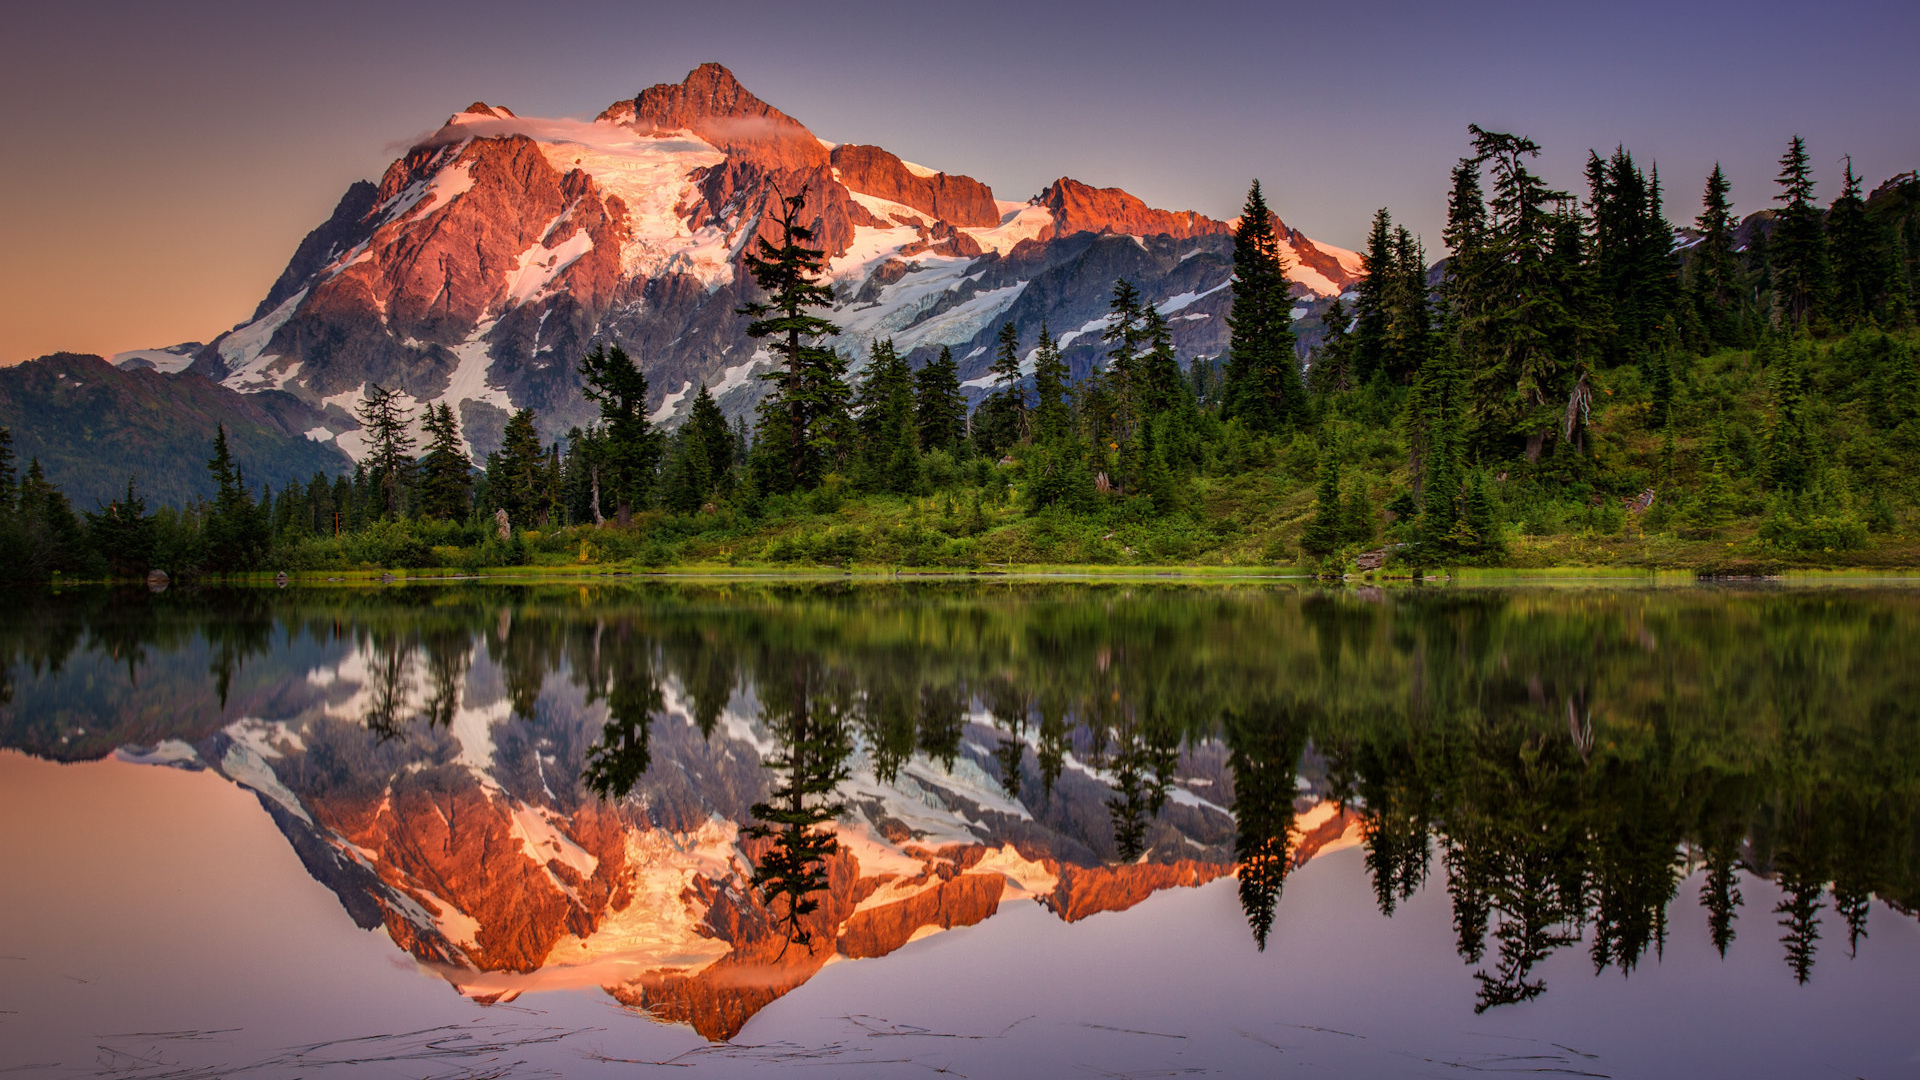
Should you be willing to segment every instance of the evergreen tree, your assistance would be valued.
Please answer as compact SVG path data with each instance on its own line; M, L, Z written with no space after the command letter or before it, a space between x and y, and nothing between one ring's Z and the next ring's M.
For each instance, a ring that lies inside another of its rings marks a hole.
M1314 556L1327 556L1340 548L1342 536L1342 513L1338 466L1331 455L1326 455L1321 468L1312 515L1301 535L1299 543L1302 551Z
M803 187L799 194L781 199L778 220L782 238L778 246L762 237L757 240L757 252L747 255L746 266L767 300L745 304L738 313L752 317L747 332L751 338L766 339L779 367L760 376L774 384L774 390L760 405L760 440L767 445L765 477L769 491L807 490L840 464L846 452L849 390L845 381L846 360L817 341L839 333L839 326L809 312L833 304L832 290L819 282L826 266L824 250L810 246L814 231L799 224L807 189Z
M1771 409L1767 433L1766 461L1768 481L1775 489L1788 492L1803 492L1813 479L1815 468L1812 434L1808 427L1805 377L1798 349L1774 339L1762 350L1769 366Z
M1294 822L1298 771L1307 740L1306 725L1283 709L1261 702L1242 713L1228 712L1221 717L1234 783L1231 811L1235 822L1235 851L1239 896L1258 949L1264 952L1284 882L1293 865L1290 838Z
M1770 242L1774 300L1778 316L1787 325L1804 328L1824 313L1830 289L1828 242L1822 214L1814 202L1814 183L1804 140L1796 134L1781 161L1781 172L1776 181L1782 192L1775 199L1783 204Z
M239 466L233 460L223 425L217 425L213 458L208 460L208 468L216 487L215 499L206 516L203 527L210 569L217 572L234 572L254 569L265 558L269 545L269 524L261 507L256 505Z
M510 417L504 429L501 449L489 455L486 471L489 495L495 507L505 510L514 526L522 528L546 525L551 499L548 489L547 455L535 427L535 412L531 409L519 409Z
M1868 216L1860 178L1852 171L1850 155L1846 160L1842 195L1834 201L1827 218L1827 231L1830 238L1834 284L1834 317L1841 327L1850 329L1868 321L1878 309L1889 278L1880 229Z
M1070 435L1071 419L1066 397L1068 369L1057 343L1043 322L1036 352L1033 378L1035 394L1034 416L1036 441L1054 444Z
M1432 329L1425 253L1420 241L1405 226L1395 226L1390 271L1385 286L1387 312L1384 349L1379 369L1394 385L1410 382L1423 364L1429 350Z
M857 426L860 436L860 464L862 484L870 490L904 494L916 493L922 485L912 374L905 359L899 356L890 338L873 342L867 372L859 393Z
M1354 325L1351 343L1353 354L1353 382L1362 385L1387 366L1387 346L1390 298L1398 271L1392 221L1388 210L1383 207L1374 215L1362 261L1363 278L1354 286Z
M1695 229L1701 237L1693 247L1689 287L1691 298L1709 342L1716 344L1731 344L1735 339L1735 315L1740 299L1740 273L1734 250L1734 233L1738 223L1732 212L1729 182L1717 162L1706 181L1701 214L1695 219Z
M703 446L694 437L689 425L683 424L669 439L668 451L659 482L661 503L667 509L676 513L688 514L700 511L712 482L710 466Z
M1304 401L1291 318L1291 291L1272 216L1257 180L1251 186L1235 236L1233 292L1229 353L1223 393L1226 416L1239 419L1252 430L1269 434L1291 428L1304 419Z
M1102 340L1108 345L1107 368L1115 395L1118 433L1123 440L1129 438L1141 415L1140 365L1146 337L1142 299L1136 287L1126 278L1116 279L1111 295L1106 326L1102 332Z
M915 416L920 444L926 450L955 450L964 445L967 422L967 403L957 379L957 365L949 348L942 345L939 355L917 371L914 377Z
M1622 146L1605 160L1590 151L1587 169L1590 195L1592 271L1605 322L1610 324L1605 360L1614 364L1642 358L1658 327L1670 316L1676 291L1675 267L1672 258L1672 229L1664 217L1657 170L1649 180Z
M116 577L133 578L144 576L151 567L157 538L155 519L146 512L146 501L137 495L133 479L129 478L124 496L111 501L98 512L85 512L90 543L106 562L109 573Z
M1193 404L1192 391L1183 375L1175 349L1169 324L1155 306L1149 304L1144 307L1142 319L1142 338L1145 350L1138 359L1137 394L1142 416L1152 418L1191 408Z
M7 515L13 512L17 503L16 460L10 428L0 426L0 515Z
M786 662L787 671L764 681L760 687L764 722L776 740L779 748L762 762L778 778L766 800L750 807L756 823L744 832L749 838L773 841L769 849L756 859L751 882L772 909L789 942L811 945L812 935L801 921L820 907L816 895L829 885L824 862L839 846L829 826L844 808L832 799L836 786L847 777L846 762L853 749L849 726L833 694L825 692L823 675L810 660L795 658Z
M1352 355L1356 346L1348 330L1352 319L1339 297L1335 296L1322 318L1322 336L1313 365L1309 373L1309 380L1316 392L1323 394L1339 393L1354 388L1355 381Z
M458 423L450 406L444 402L429 407L423 424L429 443L418 463L419 484L417 494L418 509L423 515L441 520L457 520L465 518L469 510L472 490L472 463L465 450Z
M368 450L363 462L368 471L369 481L377 491L382 517L395 517L404 513L406 496L412 484L414 460L411 454L416 442L409 428L412 414L399 403L402 392L369 382L355 414L363 427Z
M736 440L716 402L703 382L691 406L685 426L689 438L702 458L709 481L703 493L704 498L724 497L732 493L734 485L734 468L737 458Z
M579 368L585 397L599 407L604 443L598 462L603 495L609 495L615 500L617 521L627 525L635 508L646 505L660 456L659 440L646 417L646 400L649 389L645 375L618 344L609 349L603 342L582 358Z
M1490 168L1495 192L1487 205L1485 229L1475 259L1475 279L1463 283L1463 293L1471 296L1457 322L1461 353L1473 372L1475 420L1485 441L1496 446L1523 437L1529 458L1536 460L1558 417L1556 408L1565 380L1560 349L1566 344L1573 313L1567 310L1563 284L1552 261L1556 238L1555 206L1564 206L1569 196L1550 189L1526 165L1541 149L1526 137L1487 131L1470 124L1479 165Z

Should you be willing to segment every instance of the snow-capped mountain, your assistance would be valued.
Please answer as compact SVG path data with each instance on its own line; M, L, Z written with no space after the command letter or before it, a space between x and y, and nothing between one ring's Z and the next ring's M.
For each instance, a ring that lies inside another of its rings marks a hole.
M1186 749L1139 861L1111 860L1112 774L1072 751L1051 793L1040 795L1037 755L1023 752L1024 798L1009 794L992 744L1004 734L983 710L968 714L953 758L916 753L883 777L865 741L857 741L832 797L845 807L832 826L839 849L826 859L827 884L803 924L812 940L792 943L750 877L771 846L745 829L774 780L765 763L782 749L751 689L741 689L703 730L692 695L674 676L658 682L659 706L649 721L649 766L628 796L603 801L578 780L612 708L587 688L592 675L568 668L533 686L502 662L505 637L486 644L454 635L418 647L379 637L289 643L226 707L182 710L193 721L150 730L151 715L121 716L153 741L114 749L121 761L212 771L254 792L304 864L363 929L377 929L467 997L497 1003L531 990L598 986L621 1003L719 1040L733 1037L759 1009L805 983L829 961L880 957L927 935L984 921L1015 902L1038 902L1065 922L1132 906L1163 890L1199 885L1234 873L1232 801L1226 747L1209 742ZM1359 842L1359 819L1343 806L1303 789L1288 849L1293 865ZM98 732L93 745L40 747L63 760L102 753ZM212 692L203 677L177 688L202 696Z
M658 84L586 121L520 117L507 108L475 103L393 162L378 184L353 184L328 221L308 235L250 320L196 351L189 369L239 391L285 390L325 412L320 438L358 455L362 444L351 411L369 381L402 389L414 403L452 403L475 450L492 449L510 408L535 407L549 436L589 419L574 363L595 341L615 341L640 361L651 379L657 420L671 420L703 382L737 415L757 401L768 359L746 335L737 308L751 296L741 260L755 236L774 236L768 208L784 194L806 190L805 216L829 256L840 347L859 365L875 337L891 337L916 363L949 345L978 393L995 333L1012 321L1030 346L1046 321L1080 372L1095 360L1108 291L1125 275L1171 319L1182 358L1220 353L1225 344L1232 225L1190 212L1157 211L1131 195L1062 177L1031 202L999 201L982 182L907 162L879 147L829 143L744 89L724 67L706 63L677 84ZM1360 257L1280 227L1304 313L1358 279ZM168 370L178 348L126 357Z

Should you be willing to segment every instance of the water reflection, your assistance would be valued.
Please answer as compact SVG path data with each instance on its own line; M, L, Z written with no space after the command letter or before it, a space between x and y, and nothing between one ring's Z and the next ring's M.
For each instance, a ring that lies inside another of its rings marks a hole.
M620 999L722 1036L834 955L878 955L922 932L985 918L1004 895L1034 894L1069 920L1232 869L1255 948L1266 949L1290 871L1345 835L1358 841L1383 915L1433 882L1450 897L1457 950L1477 979L1476 1012L1540 996L1545 958L1583 947L1594 970L1627 973L1662 955L1680 882L1698 868L1711 942L1724 955L1742 931L1742 874L1773 878L1784 897L1770 913L1791 978L1812 979L1824 935L1861 949L1871 897L1909 913L1920 898L1920 754L1909 643L1920 625L1920 596L1906 592L1512 591L1382 594L1168 587L936 586L895 588L683 585L637 589L487 588L338 591L69 592L14 607L0 622L5 745L63 761L122 755L211 766L257 791L309 866L365 925L377 925L474 994L512 995L481 977L645 954L654 966L605 985Z

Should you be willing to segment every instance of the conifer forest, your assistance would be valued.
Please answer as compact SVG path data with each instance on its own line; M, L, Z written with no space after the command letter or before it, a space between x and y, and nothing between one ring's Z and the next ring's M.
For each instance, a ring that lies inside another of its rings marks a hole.
M705 385L675 427L648 421L648 378L620 346L601 343L576 361L598 420L545 443L530 408L511 413L495 451L473 461L447 404L409 411L392 390L370 383L356 410L369 450L351 474L257 489L235 464L222 429L204 462L218 494L181 505L154 505L133 485L98 509L77 508L0 434L0 561L16 579L227 573L557 567L767 567L980 570L1074 565L1232 567L1411 576L1457 567L1617 567L1741 575L1797 567L1896 567L1920 562L1920 333L1920 183L1911 172L1868 192L1848 160L1838 177L1816 177L1807 141L1793 136L1779 160L1770 209L1738 219L1723 170L1683 185L1620 148L1590 152L1582 178L1542 176L1531 138L1474 127L1447 184L1444 250L1430 251L1384 207L1371 220L1360 282L1321 311L1300 319L1264 190L1253 182L1234 232L1230 347L1219 356L1178 356L1166 318L1125 278L1113 281L1100 363L1075 373L1047 327L1032 339L1002 327L985 396L970 404L950 349L915 370L887 338L873 339L862 364L831 347L823 248L802 221L805 191L786 199L780 235L745 256L759 298L737 312L775 359L754 417L728 420Z

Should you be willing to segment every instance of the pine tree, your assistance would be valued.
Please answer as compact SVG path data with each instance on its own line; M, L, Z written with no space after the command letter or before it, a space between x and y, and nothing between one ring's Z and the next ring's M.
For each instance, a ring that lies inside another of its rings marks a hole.
M1363 278L1354 286L1354 326L1351 338L1353 384L1363 384L1387 367L1388 332L1390 298L1399 272L1391 216L1384 206L1374 215L1362 261Z
M1387 318L1385 328L1385 346L1380 371L1396 385L1410 382L1423 364L1431 345L1432 323L1424 248L1416 236L1404 226L1396 226L1392 244L1392 267L1386 283Z
M833 832L828 826L845 808L833 799L834 790L847 776L846 762L853 748L847 721L822 688L823 677L810 661L791 659L789 672L767 679L760 687L763 720L779 747L762 762L777 778L766 800L750 807L756 823L744 832L749 838L773 841L769 849L756 859L751 881L769 906L789 942L811 945L811 935L802 920L820 907L816 895L829 885L824 861L839 848Z
M1033 379L1035 392L1034 420L1036 441L1051 444L1060 442L1070 434L1071 418L1066 399L1068 370L1057 343L1043 322L1036 355Z
M1822 214L1814 202L1814 183L1804 140L1796 134L1781 161L1781 172L1776 182L1782 190L1775 200L1784 203L1770 243L1774 283L1775 306L1783 322L1794 327L1805 327L1824 314L1831 285L1828 246Z
M443 402L436 406L429 406L424 423L428 444L418 463L419 482L417 494L419 510L423 515L441 520L462 520L469 511L472 487L472 463L465 450L459 425L449 404Z
M486 471L490 498L497 508L504 509L515 527L545 526L550 500L547 484L547 456L535 426L535 412L531 409L519 409L511 416L504 429L501 449L489 455Z
M1868 217L1860 178L1852 171L1850 155L1846 160L1842 195L1834 201L1827 218L1827 231L1830 238L1834 284L1834 317L1841 327L1850 329L1868 321L1879 308L1889 277L1881 229Z
M396 517L403 513L407 494L412 486L414 461L412 456L415 440L409 428L412 413L400 404L401 392L368 382L356 415L362 426L368 450L363 463L367 468L370 483L378 490L382 517Z
M1338 466L1331 455L1327 455L1321 467L1312 516L1302 532L1299 543L1302 551L1314 556L1327 556L1341 547L1341 518L1342 514Z
M645 375L618 344L609 349L603 342L582 358L579 367L586 399L598 405L605 442L600 462L602 491L614 498L618 523L627 525L635 508L646 505L660 456L659 438L652 430L645 410L649 387Z
M10 515L15 509L17 502L16 460L10 428L0 426L0 515Z
M1230 341L1224 391L1226 416L1237 418L1256 432L1273 433L1294 427L1305 418L1303 392L1291 319L1291 290L1272 217L1257 180L1251 186L1235 236L1233 292L1233 312L1229 317Z
M819 282L826 269L825 250L808 245L815 233L798 222L807 197L804 186L799 194L781 199L778 221L782 240L777 246L763 237L757 240L757 252L747 255L746 266L767 300L745 304L738 313L752 317L747 332L751 338L766 339L779 367L760 376L774 384L774 390L760 405L762 442L777 434L782 446L767 448L769 491L810 490L841 462L846 453L849 390L845 381L846 362L835 350L819 345L819 340L839 333L839 326L809 312L833 304L832 290Z
M1736 329L1735 316L1740 298L1740 273L1734 250L1734 231L1738 224L1732 212L1729 183L1717 162L1706 181L1702 213L1696 218L1695 227L1701 238L1692 250L1692 270L1689 283L1693 301L1710 343L1726 345L1734 342Z
M1587 169L1591 212L1591 263L1603 321L1612 324L1604 359L1613 364L1642 358L1660 324L1670 316L1676 291L1675 267L1671 256L1672 230L1664 218L1657 169L1650 179L1623 148L1618 146L1611 157L1604 160L1590 151Z
M1191 408L1193 404L1192 392L1181 370L1169 324L1155 306L1148 304L1143 308L1142 337L1145 350L1138 359L1138 398L1143 417L1152 418Z
M157 538L155 518L146 512L146 501L137 495L133 479L129 478L124 496L111 501L98 512L84 512L91 544L107 563L109 573L119 578L140 578L151 568Z
M256 505L239 466L234 462L223 425L217 425L214 453L207 466L216 487L215 498L203 525L210 568L218 573L252 570L264 559L269 545L269 524L262 509ZM36 460L29 476L37 475L38 465Z
M690 514L701 509L712 483L712 474L705 447L695 436L690 424L684 424L670 437L666 461L659 482L662 506L675 513Z
M704 459L705 471L710 481L703 493L704 498L726 497L732 493L737 450L735 437L707 386L702 383L691 407L685 426L689 433L689 438Z
M1140 360L1145 340L1143 302L1138 290L1128 279L1116 279L1111 295L1106 325L1101 338L1108 345L1107 366L1116 401L1118 433L1124 441L1141 418Z
M860 464L862 484L870 490L904 494L916 493L922 485L912 374L905 359L899 356L890 338L873 342L866 375L859 392L857 428L860 436Z
M1461 284L1471 297L1457 319L1460 350L1473 371L1475 422L1489 442L1496 444L1524 436L1529 457L1537 460L1545 438L1554 426L1564 376L1559 349L1566 343L1570 313L1552 261L1556 237L1555 206L1565 206L1570 196L1550 189L1525 164L1540 153L1539 145L1526 137L1487 131L1470 124L1479 165L1490 167L1494 184L1472 282Z
M1271 931L1278 902L1292 864L1291 838L1300 759L1307 742L1306 725L1281 709L1261 703L1243 714L1228 712L1221 718L1234 781L1231 811L1235 825L1234 843L1239 896L1258 949L1264 951Z
M966 434L967 404L957 377L957 365L949 348L942 345L939 355L916 371L914 379L915 417L921 446L927 450L955 450L963 446Z
M1767 432L1766 464L1768 481L1777 491L1798 492L1805 490L1814 477L1814 451L1806 414L1806 390L1804 374L1798 349L1774 339L1763 349L1769 366L1771 409Z
M1309 376L1309 381L1316 393L1327 394L1342 392L1354 388L1355 382L1352 355L1356 346L1348 329L1353 320L1337 295L1322 317L1322 335Z

